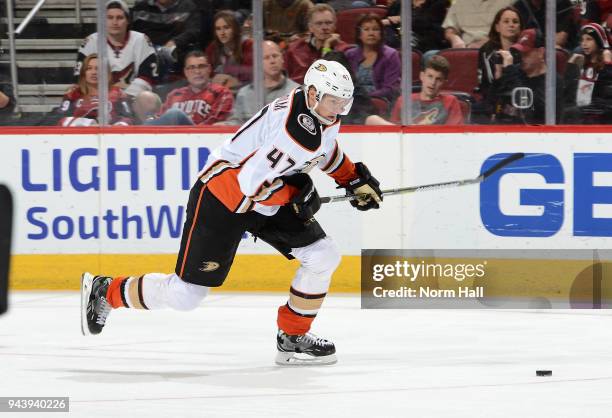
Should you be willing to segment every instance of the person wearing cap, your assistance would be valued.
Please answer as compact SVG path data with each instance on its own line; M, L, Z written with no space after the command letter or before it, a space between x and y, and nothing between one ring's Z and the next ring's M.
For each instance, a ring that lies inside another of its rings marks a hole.
M136 96L143 91L150 91L157 80L159 70L157 56L151 42L145 34L129 30L130 17L129 8L122 0L111 0L106 3L107 45L107 55L111 69L113 85L122 89L130 96ZM98 33L94 33L86 38L78 51L77 60L74 71L75 80L78 79L83 62L87 56L97 53L98 45L97 46Z
M596 23L588 23L581 28L581 47L582 53L573 54L569 60L565 75L565 100L566 108L563 115L563 123L607 123L611 119L609 115L612 110L612 56L607 32L602 26Z
M576 25L575 10L574 3L598 3L594 1L574 2L570 0L556 0L556 15L555 20L556 24L555 35L555 43L558 48L570 48L574 46L576 36L578 29ZM524 23L526 28L537 29L546 34L546 0L517 0L511 5L518 10Z
M545 61L545 51L543 34L535 29L527 29L522 31L517 42L511 46L509 50L499 49L498 53L502 58L502 70L501 77L492 86L486 99L491 117L491 122L496 123L525 124L545 124L545 80L547 69ZM518 87L532 92L533 102L529 108L517 108L511 97ZM562 83L557 74L557 102L556 106L558 119L563 90Z

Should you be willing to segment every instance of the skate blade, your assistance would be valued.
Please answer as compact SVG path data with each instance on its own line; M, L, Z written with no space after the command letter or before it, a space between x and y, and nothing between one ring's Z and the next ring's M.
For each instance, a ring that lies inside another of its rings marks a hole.
M326 356L321 356L317 357L302 353L286 352L281 352L279 351L276 356L275 363L281 366L306 366L329 365L337 363L337 358L335 354L333 354Z
M94 276L90 273L86 272L82 274L81 281L81 288L80 286L81 294L81 330L83 335L87 336L91 335L87 322L87 309L89 298L91 294L92 287Z

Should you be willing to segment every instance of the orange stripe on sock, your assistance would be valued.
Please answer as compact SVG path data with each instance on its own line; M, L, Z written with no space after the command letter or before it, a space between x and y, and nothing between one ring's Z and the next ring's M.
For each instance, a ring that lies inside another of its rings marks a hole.
M309 317L301 316L291 311L287 305L284 305L278 308L277 324L279 328L289 335L299 335L304 334L309 331L315 316Z
M121 284L127 280L127 277L119 277L112 280L107 291L106 298L113 308L126 307L122 300L121 293Z

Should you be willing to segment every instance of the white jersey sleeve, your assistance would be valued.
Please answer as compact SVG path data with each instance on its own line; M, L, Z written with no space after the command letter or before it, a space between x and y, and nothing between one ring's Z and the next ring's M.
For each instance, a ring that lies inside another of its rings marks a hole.
M139 32L129 31L124 46L111 46L107 41L106 46L114 84L125 90L127 94L134 96L145 90L151 90L159 75L158 61L154 48L147 36ZM98 33L94 33L85 38L77 54L77 60L74 71L75 81L78 79L82 64L87 56L97 52Z
M93 33L85 38L82 43L78 50L77 54L77 58L73 74L75 78L75 82L78 81L79 74L84 60L87 56L97 52L97 33Z

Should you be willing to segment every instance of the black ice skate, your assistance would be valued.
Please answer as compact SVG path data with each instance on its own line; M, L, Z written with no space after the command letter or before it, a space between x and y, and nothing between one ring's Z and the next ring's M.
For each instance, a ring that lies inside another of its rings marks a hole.
M112 279L110 277L94 276L88 272L82 274L81 283L81 327L83 335L95 335L101 332L105 324L107 318L112 308L106 298L106 293L109 285Z
M280 365L286 366L291 365L315 365L332 364L337 362L334 343L325 339L318 337L312 333L308 333L301 335L289 335L279 329L277 336L277 347L278 351L275 362Z

